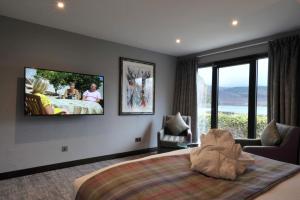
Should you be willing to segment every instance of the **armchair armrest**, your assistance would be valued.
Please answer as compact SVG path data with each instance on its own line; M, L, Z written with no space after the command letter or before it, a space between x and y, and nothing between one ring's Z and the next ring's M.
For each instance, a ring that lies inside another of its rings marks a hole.
M263 156L264 155L268 155L274 152L279 150L280 148L276 146L246 146L242 149L246 152L254 154Z
M259 139L235 139L235 142L241 145L242 147L247 146L261 146L261 140Z
M157 144L159 148L160 146L160 140L163 138L164 134L164 129L160 129L162 130L158 131L157 136Z
M164 129L160 129L162 130L158 131L158 138L161 139L164 135L165 134L164 131L165 133Z
M283 148L276 146L245 146L243 149L243 151L257 155L275 160L283 161L284 162L294 162L292 161L293 160L289 161L289 158L287 158L287 153Z
M190 143L192 142L192 134L191 129L187 129L187 142Z

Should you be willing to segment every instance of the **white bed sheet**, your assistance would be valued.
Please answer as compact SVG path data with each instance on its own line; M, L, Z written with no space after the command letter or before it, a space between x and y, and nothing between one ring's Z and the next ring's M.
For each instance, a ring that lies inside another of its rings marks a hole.
M300 200L300 173L299 173L294 176L279 184L271 189L265 193L254 199L257 200ZM88 179L93 176L97 174L113 167L128 163L159 157L167 156L172 155L177 155L189 153L190 149L185 149L183 150L179 150L161 154L157 154L139 159L132 160L119 163L103 168L91 173L81 177L75 180L73 184L74 192L74 197L75 197L78 190L83 183Z

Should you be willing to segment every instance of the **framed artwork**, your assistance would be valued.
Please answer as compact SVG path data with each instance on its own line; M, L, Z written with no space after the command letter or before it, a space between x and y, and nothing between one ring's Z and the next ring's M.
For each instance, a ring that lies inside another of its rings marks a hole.
M127 58L120 57L120 72L119 107L119 115L153 115L155 112L155 63L146 62Z

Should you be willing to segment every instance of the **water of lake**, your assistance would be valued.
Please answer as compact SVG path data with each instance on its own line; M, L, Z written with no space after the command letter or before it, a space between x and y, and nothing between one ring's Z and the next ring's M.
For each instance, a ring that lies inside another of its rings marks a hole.
M248 107L246 106L234 106L224 105L222 106L218 106L218 111L221 112L227 112L234 113L247 114L248 112ZM267 107L258 106L257 109L257 115L267 115ZM211 111L210 110L210 108L200 108L199 111L200 113L205 112Z

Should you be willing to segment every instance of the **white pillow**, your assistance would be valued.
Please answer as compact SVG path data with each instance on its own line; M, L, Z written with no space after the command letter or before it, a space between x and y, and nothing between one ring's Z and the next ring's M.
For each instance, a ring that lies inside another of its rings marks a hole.
M275 120L272 120L266 127L263 132L261 136L261 142L263 146L275 146L280 144L281 140L281 138L277 128Z
M165 126L170 132L173 135L178 135L184 131L190 128L185 122L182 117L180 113L178 112L175 116L166 121Z

